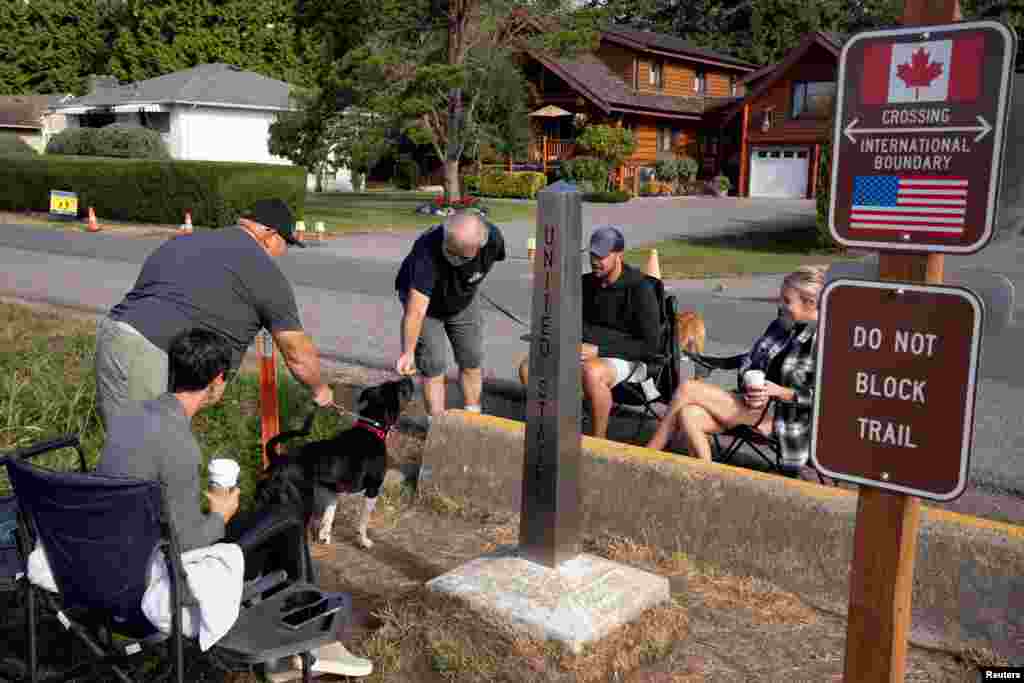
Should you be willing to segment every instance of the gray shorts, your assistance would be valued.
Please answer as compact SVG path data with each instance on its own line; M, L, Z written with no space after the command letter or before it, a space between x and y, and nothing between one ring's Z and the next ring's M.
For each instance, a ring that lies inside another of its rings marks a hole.
M483 319L478 297L475 296L469 306L462 311L446 318L438 318L427 315L424 319L415 353L415 360L417 368L424 377L432 378L443 375L447 368L447 352L445 337L450 341L456 362L460 369L470 369L481 368L483 361Z
M103 316L97 324L95 362L97 410L106 425L109 418L130 403L155 398L168 391L169 356L128 324Z

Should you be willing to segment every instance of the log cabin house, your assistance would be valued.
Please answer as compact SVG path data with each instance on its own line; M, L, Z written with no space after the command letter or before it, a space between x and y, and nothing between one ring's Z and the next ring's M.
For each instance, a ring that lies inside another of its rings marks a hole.
M509 164L522 169L548 170L577 153L573 141L585 125L602 123L626 127L634 131L637 141L636 151L616 172L619 186L639 190L640 169L651 167L657 160L674 158L684 154L699 161L699 177L710 177L720 172L728 174L730 157L733 162L733 184L737 181L739 152L733 135L722 129L723 117L729 106L739 102L744 93L743 77L757 70L757 66L726 54L699 48L677 37L616 26L601 32L599 47L592 52L569 59L559 59L527 50L519 58L531 89L531 137L528 159Z
M747 75L748 93L742 100L727 107L722 118L726 130L739 129L739 146L740 164L738 196L788 198L814 198L817 190L822 145L832 136L831 124L835 98L839 55L846 37L835 33L811 32L778 63Z

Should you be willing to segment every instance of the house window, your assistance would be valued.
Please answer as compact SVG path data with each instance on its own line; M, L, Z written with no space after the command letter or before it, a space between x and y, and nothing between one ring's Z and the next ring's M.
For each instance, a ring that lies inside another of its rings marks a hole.
M170 112L140 112L140 117L142 125L146 128L165 134L170 132Z
M662 152L671 152L674 144L680 133L680 130L669 125L662 124L658 126L657 145L657 151Z
M836 93L836 83L832 81L802 81L793 83L791 115L793 119L827 119L831 116Z
M729 80L730 95L736 98L738 91L738 83L736 75L730 75Z
M701 71L695 72L694 81L694 90L696 94L701 95L706 94L706 74Z
M775 112L773 108L766 108L762 110L761 130L766 131L774 126Z
M649 74L649 85L660 90L663 86L663 77L664 63L660 61L652 61L650 65Z

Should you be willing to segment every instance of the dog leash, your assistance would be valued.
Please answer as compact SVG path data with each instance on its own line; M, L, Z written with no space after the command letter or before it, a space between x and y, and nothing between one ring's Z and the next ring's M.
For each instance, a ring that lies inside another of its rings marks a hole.
M525 327L530 328L530 325L505 308L498 304L485 293L481 290L480 294L483 298L498 310L514 321Z
M392 429L385 426L377 421L362 415L346 409L332 401L328 406L334 409L338 414L349 415L357 419L357 426L360 422L368 426L372 432L376 434L379 438L385 439Z

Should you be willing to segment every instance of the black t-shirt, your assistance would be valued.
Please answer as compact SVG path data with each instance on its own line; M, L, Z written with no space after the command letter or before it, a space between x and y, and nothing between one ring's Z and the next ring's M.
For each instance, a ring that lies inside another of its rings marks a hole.
M193 327L211 329L225 336L235 348L235 367L260 329L265 328L272 332L302 330L292 287L278 266L259 244L239 227L235 226L217 230L176 237L163 244L148 256L133 287L121 302L111 310L109 317L130 324L157 347L167 351L171 341L180 332Z
M489 230L488 242L482 247L475 258L461 266L452 266L443 254L444 231L440 224L423 233L415 242L411 251L403 261L396 276L395 287L403 301L410 289L415 289L430 298L427 314L432 317L447 317L464 310L472 301L479 286L495 262L504 260L506 255L503 237L497 226L487 223Z

